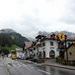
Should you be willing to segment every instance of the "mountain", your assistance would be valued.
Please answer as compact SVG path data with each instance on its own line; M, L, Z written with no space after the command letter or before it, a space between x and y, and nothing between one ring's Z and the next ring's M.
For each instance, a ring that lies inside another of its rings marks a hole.
M36 39L31 37L27 37L30 42L31 40L31 42L36 40Z
M23 47L23 45L25 41L30 41L25 37L24 37L20 34L11 29L4 29L0 30L0 41L5 42L7 42L7 45L9 41L11 44L14 44L20 47ZM2 37L2 38L1 39L1 37Z
M0 29L0 33L8 33L6 34L12 33L16 33L14 30L10 29L2 29L1 31Z

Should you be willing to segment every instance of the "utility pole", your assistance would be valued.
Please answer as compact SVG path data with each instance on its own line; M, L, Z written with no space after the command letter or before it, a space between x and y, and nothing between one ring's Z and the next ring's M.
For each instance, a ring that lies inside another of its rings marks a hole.
M66 64L68 64L68 54L66 42L67 42L67 36L65 34L65 45L66 57Z

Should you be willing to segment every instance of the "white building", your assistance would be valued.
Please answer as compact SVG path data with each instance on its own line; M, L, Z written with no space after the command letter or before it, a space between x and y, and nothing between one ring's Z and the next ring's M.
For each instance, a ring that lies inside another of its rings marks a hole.
M17 58L21 58L19 57L21 56L23 51L22 48L16 48Z
M61 44L59 44L61 42L55 39L55 35L54 34L50 38L42 35L39 35L36 37L36 41L34 42L34 44L32 43L32 45L29 45L29 46L27 45L28 47L30 47L30 48L28 48L28 52L27 53L29 53L29 54L26 54L30 56L30 51L32 51L33 55L34 55L34 57L39 57L39 58L56 58L57 57L60 56L60 52L64 51L64 47L65 47L65 42L62 42ZM66 45L67 47L71 44L71 45L74 40L68 40L66 41ZM61 47L61 48L60 48ZM30 50L31 49L31 50ZM59 51L60 50L60 51Z
M58 56L59 56L58 45L58 44L56 40L47 39L43 39L45 40L42 40L38 46L36 48L38 54L39 52L40 57L43 58L54 58Z
M32 42L25 42L25 52L26 58L28 58L33 54L32 50L33 50L32 46Z

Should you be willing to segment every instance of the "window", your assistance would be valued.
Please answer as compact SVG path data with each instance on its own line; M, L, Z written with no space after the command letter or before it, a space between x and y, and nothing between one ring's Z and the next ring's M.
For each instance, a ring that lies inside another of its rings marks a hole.
M35 51L35 48L34 49Z
M70 53L69 51L70 57L72 55L71 51Z
M52 46L55 44L51 41L50 44Z
M69 46L72 44L69 42L68 45Z
M43 46L45 46L45 43L42 43Z

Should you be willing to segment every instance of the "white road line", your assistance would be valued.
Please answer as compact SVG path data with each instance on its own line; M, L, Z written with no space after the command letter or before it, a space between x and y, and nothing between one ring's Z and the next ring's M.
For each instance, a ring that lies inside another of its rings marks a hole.
M44 73L45 73L49 75L52 74L48 72L40 69L37 70Z

